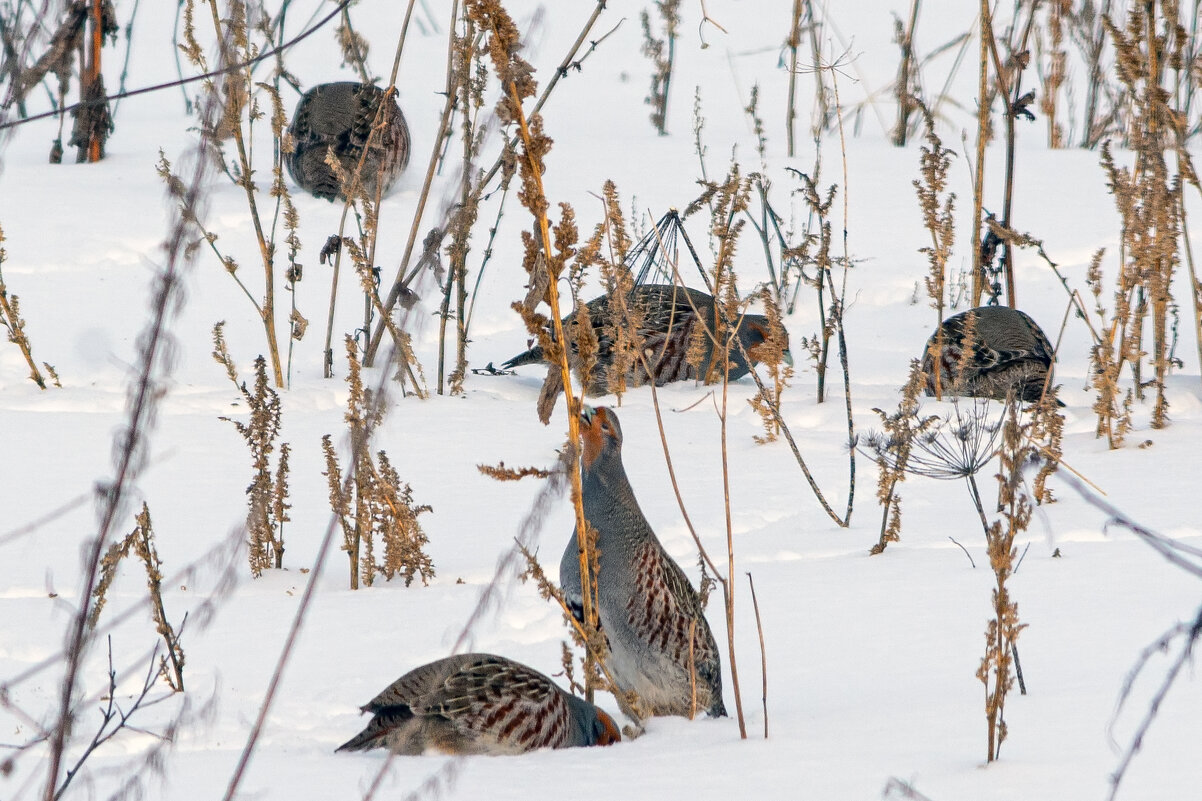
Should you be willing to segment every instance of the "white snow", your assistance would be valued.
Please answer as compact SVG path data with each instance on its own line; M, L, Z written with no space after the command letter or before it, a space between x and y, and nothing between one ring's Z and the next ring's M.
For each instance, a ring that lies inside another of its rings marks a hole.
M749 378L730 386L729 454L735 557L735 644L749 739L729 720L652 719L644 737L612 747L461 760L333 752L364 724L356 709L404 671L450 653L539 491L534 480L501 484L479 474L476 464L551 466L566 435L562 401L548 428L533 413L542 369L505 377L468 376L466 397L401 398L395 389L376 442L432 513L421 517L438 576L426 587L384 582L351 592L338 534L320 573L312 570L330 518L320 436L345 440L344 334L361 325L362 299L349 269L343 269L335 331L335 379L321 376L330 271L316 255L338 223L341 206L297 195L305 269L296 304L314 324L295 350L280 439L293 447L285 568L252 580L240 542L252 465L245 444L222 415L244 416L245 404L212 357L211 326L222 320L243 380L266 345L252 306L208 250L185 275L183 306L168 322L174 352L146 458L115 533L124 535L143 500L149 505L166 574L165 608L176 625L185 614L186 691L136 714L132 725L90 756L71 793L127 797L134 779L148 798L222 798L256 717L307 583L317 589L237 797L247 799L359 798L384 769L380 798L398 798L444 776L450 798L800 798L839 801L880 797L894 776L935 801L1101 798L1176 649L1152 657L1125 707L1115 712L1124 681L1145 646L1198 611L1199 585L1053 478L1057 503L1038 508L1019 549L1029 548L1011 587L1026 629L1018 641L1029 694L1009 696L1001 760L985 767L984 687L976 678L993 583L976 514L961 485L911 477L902 485L903 539L872 557L880 520L872 461L858 456L853 522L843 530L821 510L784 442L759 446ZM81 548L97 530L93 486L109 479L171 209L154 168L160 147L177 164L195 136L178 89L122 100L106 159L97 165L46 164L57 122L37 121L0 140L0 211L8 291L18 295L36 360L54 364L64 387L38 390L15 346L0 342L0 763L13 756L12 774L0 776L0 799L39 798L45 778L46 745L14 753L57 715L64 641L81 590ZM589 38L623 24L559 85L545 109L548 199L573 205L583 238L601 218L600 187L612 178L643 229L672 205L683 209L699 192L692 128L693 89L700 86L709 176L721 177L733 152L746 171L761 168L745 104L758 82L775 206L805 222L788 168L813 170L812 76L799 81L798 158L785 157L785 71L781 57L791 3L708 0L705 8L727 31L700 25L700 3L685 2L665 138L654 133L644 101L650 78L635 5L609 4ZM821 186L837 182L836 252L845 190L850 271L846 322L856 431L880 427L872 408L890 409L935 320L922 289L927 236L914 195L919 141L899 150L888 143L897 53L889 11L905 16L909 3L877 0L830 7L848 64L838 75L841 100L864 111L848 121L845 187L837 133L823 135ZM1190 546L1202 547L1196 495L1202 483L1202 389L1184 278L1175 288L1183 319L1168 429L1149 428L1150 406L1139 406L1127 447L1112 452L1095 436L1084 324L1069 320L1056 367L1066 421L1063 457L1136 522ZM1094 249L1105 246L1107 282L1117 267L1118 217L1095 152L1046 149L1043 120L1020 126L1014 226L1037 236L1078 291ZM414 141L412 164L382 208L377 260L389 281L402 255L441 110L449 3L428 3L440 29L411 29L397 82ZM726 558L719 422L706 388L677 383L658 393L674 464L688 511L711 555ZM1199 797L1202 694L1191 663L1168 695L1119 792L1132 801ZM846 429L837 360L828 376L829 402L815 404L813 370L797 343L819 327L809 288L787 323L799 369L783 411L827 499L841 511L848 491ZM642 506L666 547L697 581L697 553L672 494L649 391L622 398L625 464ZM511 196L477 302L468 357L475 368L524 350L527 333L508 305L524 294L519 233L531 219ZM558 609L506 574L501 599L470 625L466 645L557 673L564 628ZM125 562L101 619L122 675L118 703L131 703L156 638L140 566ZM939 134L961 154L951 164L959 228L952 269L964 269L968 256L975 73L972 43ZM541 82L550 78L594 4L510 2ZM262 281L243 191L219 173L209 182L207 222L252 288ZM129 87L171 79L173 3L142 3L135 21ZM1019 303L1056 339L1068 298L1034 253L1018 253ZM405 4L368 0L351 8L377 75L387 76ZM108 663L102 637L82 663L79 715L65 764L73 765L98 722ZM304 85L352 78L327 30L300 44L286 62ZM918 46L927 52L973 25L972 3L923 4ZM434 386L440 293L430 280L410 321L426 376ZM557 500L536 541L551 575L573 524L568 499ZM746 571L754 575L767 645L769 738L763 739L760 657ZM749 227L739 248L742 289L767 278L760 245ZM421 236L456 197L454 158L436 181ZM988 150L986 207L1000 210L1003 149ZM495 197L483 208L471 241L473 278L497 210ZM183 714L178 732L153 770L144 757L168 723ZM332 4L294 2L289 32ZM268 181L269 128L259 125L259 186ZM942 86L951 55L926 66L925 85ZM709 253L702 214L687 224L703 258ZM719 638L726 629L720 603L710 603L710 622ZM500 144L495 131L480 161L488 167ZM726 654L726 707L736 709ZM992 468L981 479L989 506Z

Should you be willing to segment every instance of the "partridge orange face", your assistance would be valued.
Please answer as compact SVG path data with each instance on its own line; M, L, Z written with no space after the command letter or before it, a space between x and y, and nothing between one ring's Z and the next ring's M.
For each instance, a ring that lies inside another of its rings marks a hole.
M582 411L581 418L583 425L581 430L583 466L587 469L593 465L605 447L608 440L614 440L620 447L621 435L616 416L606 407L594 408L586 406Z
M615 722L612 717L602 710L598 709L597 712L598 717L604 729L597 739L596 745L605 746L621 742L621 734Z

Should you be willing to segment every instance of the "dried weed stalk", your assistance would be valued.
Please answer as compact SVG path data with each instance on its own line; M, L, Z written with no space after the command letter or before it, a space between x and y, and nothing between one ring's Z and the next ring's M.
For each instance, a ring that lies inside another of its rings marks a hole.
M249 62L260 52L256 34L270 47L273 33L269 14L258 14L258 28L253 30L248 21L248 6L244 0L227 0L227 17L220 17L216 0L209 2L213 27L219 43L219 68L245 63L245 67L232 71L219 92L212 78L203 82L204 92L221 104L222 113L210 130L202 130L203 140L210 148L210 155L244 192L263 271L262 297L257 297L238 274L239 259L217 247L218 235L204 226L195 208L185 204L167 158L161 152L158 171L172 195L181 201L182 211L254 307L263 327L276 388L286 387L285 370L278 341L276 321L276 290L277 228L282 225L284 242L288 249L285 282L293 297L290 317L289 358L293 341L302 337L307 323L295 307L295 286L302 276L302 265L296 261L301 246L298 234L299 218L284 178L283 158L292 146L285 132L287 121L277 87L282 76L279 66L273 83L255 82ZM259 97L266 94L271 108L270 124L273 132L272 180L269 195L275 201L272 214L266 226L254 177L253 131L255 124L265 116ZM195 0L185 0L184 44L180 47L194 66L203 72L209 69L194 26ZM228 159L222 143L232 139L235 155Z
M913 46L913 37L921 4L920 0L911 0L910 11L907 25L894 13L894 40L899 46L902 54L893 93L898 102L898 119L893 132L892 141L895 146L902 147L906 145L910 117L920 107L917 98L919 92L916 79L917 68Z
M883 434L871 431L866 434L860 447L866 454L875 460L878 466L877 498L883 510L879 540L869 551L874 555L882 553L890 543L900 541L901 519L899 484L904 481L909 464L910 455L916 440L938 423L937 416L919 417L920 397L925 386L926 378L919 361L911 360L910 376L901 393L902 397L896 412L889 414L878 408L872 409L881 419Z
M987 762L995 761L1008 734L1005 718L1005 701L1014 684L1013 664L1016 655L1015 643L1025 624L1019 622L1018 605L1011 598L1007 583L1016 566L1017 549L1014 544L1016 536L1027 529L1031 514L1031 504L1023 488L1023 469L1036 454L1028 436L1030 423L1020 424L1018 403L1008 402L1002 430L998 480L1001 517L987 528L987 550L996 581L992 596L993 617L988 623L985 635L986 649L976 676L985 686L985 712L987 724Z
M753 438L759 445L776 441L781 431L780 424L772 410L780 408L782 393L788 386L794 372L791 360L787 359L785 352L786 341L784 336L783 315L770 290L764 287L759 294L768 322L768 334L758 352L763 356L762 363L770 376L772 387L759 387L756 393L748 402L760 418L764 431L763 435L757 435Z
M174 692L184 692L183 670L185 663L185 656L176 631L167 619L162 597L162 564L154 543L154 532L147 504L143 503L141 512L137 515L135 528L120 541L112 544L101 561L99 579L93 592L94 601L88 620L88 627L95 629L101 612L105 606L107 593L116 575L120 561L133 551L142 563L146 573L150 607L157 631L163 639L167 655L160 657L158 673Z
M655 5L663 25L663 39L657 38L652 31L650 15L645 9L640 15L643 34L642 53L652 61L653 69L650 90L645 102L652 107L651 120L659 135L666 135L666 114L673 69L678 26L680 21L679 12L680 0L655 0Z
M1095 299L1095 309L1103 328L1103 336L1092 346L1090 354L1090 381L1096 393L1093 409L1098 419L1095 434L1100 439L1104 434L1111 449L1120 448L1132 426L1133 390L1129 388L1123 393L1119 380L1122 363L1139 358L1138 354L1130 351L1134 344L1125 338L1114 339L1121 321L1128 317L1127 294L1121 293L1115 294L1116 306L1109 323L1102 299L1103 288L1101 266L1104 249L1098 249L1092 258L1087 275L1087 283Z
M540 288L541 296L527 298L531 302L514 304L531 334L537 338L549 360L557 365L566 403L569 442L574 461L580 436L579 423L580 403L574 392L559 299L559 281L567 272L568 261L574 255L577 236L573 212L569 204L561 204L561 220L553 226L548 215L549 203L541 179L551 141L542 130L542 118L536 113L526 114L522 103L536 93L532 66L520 56L520 33L510 16L497 0L467 0L465 8L469 17L486 36L486 45L494 72L504 91L496 106L497 117L504 123L517 125L520 136L520 149L516 152L521 186L517 197L533 216L535 230L522 232L525 251L523 265L529 276L531 286ZM568 470L577 532L584 603L582 616L589 626L598 626L597 612L589 591L590 562L581 494L581 478L578 462L573 461ZM542 301L548 308L547 314L536 311L536 305Z
M19 348L30 369L29 377L42 389L46 389L46 380L32 358L32 348L25 330L25 321L21 318L19 298L16 294L9 294L1 271L0 274L0 324L5 330L8 340ZM2 245L5 239L2 227L0 227L0 269L6 259L6 252ZM62 387L54 370L49 364L43 364L55 385Z
M1062 119L1067 113L1058 118L1058 111L1065 111L1058 103L1067 74L1066 68L1068 55L1065 46L1065 33L1072 10L1072 0L1049 0L1046 25L1036 29L1036 54L1046 58L1037 58L1036 64L1042 87L1039 106L1047 122L1049 148L1056 149L1065 147L1067 140ZM1046 30L1047 45L1042 34Z
M239 380L236 368L227 347L223 333L224 321L213 326L214 359L225 367L227 376L238 389L249 408L251 418L245 423L223 416L219 418L233 424L250 448L252 463L252 480L246 490L249 508L246 522L248 541L248 555L251 572L257 578L266 569L283 567L284 543L284 524L289 521L287 510L291 507L288 501L289 445L282 442L274 470L271 462L280 430L282 405L278 394L269 384L266 369L266 360L261 355L255 359L255 380L253 390Z
M459 201L448 226L450 241L447 251L450 262L440 313L438 392L443 393L447 321L453 314L456 324L456 364L449 378L449 392L453 395L463 394L463 384L467 371L467 261L471 232L478 217L480 197L473 183L477 170L475 163L480 151L486 127L478 123L484 104L483 93L486 77L482 54L478 48L480 37L475 25L464 9L462 16L463 33L453 36L453 79L458 95L456 102L460 115L460 133L462 148L462 159ZM455 300L455 312L451 312L452 296Z
M1182 177L1194 176L1188 155L1174 145L1184 139L1184 119L1172 106L1172 95L1162 84L1174 63L1179 71L1184 45L1184 33L1177 22L1176 2L1156 3L1131 8L1125 31L1118 29L1108 17L1102 18L1117 53L1117 73L1128 94L1132 123L1127 131L1135 163L1130 167L1118 167L1107 144L1102 145L1102 163L1121 218L1121 263L1115 293L1115 315L1107 335L1115 350L1118 369L1127 361L1131 367L1136 398L1143 399L1145 386L1152 386L1156 393L1151 420L1152 428L1162 428L1168 424L1168 402L1165 396L1165 382L1172 363L1169 335L1172 279L1180 263ZM1146 352L1154 376L1144 382L1142 358ZM1165 152L1179 152L1177 172L1171 171ZM1151 343L1145 341L1145 324L1150 324Z
M945 193L952 150L945 148L935 131L934 119L926 108L921 106L927 144L922 147L921 168L921 180L916 179L912 182L917 192L925 226L931 237L931 245L919 249L927 256L929 268L925 283L931 306L937 313L935 327L937 332L932 357L937 365L944 347L942 323L945 316L947 265L954 243L954 192ZM936 370L934 385L936 399L942 399L941 370Z
M330 434L322 436L322 447L325 457L330 503L344 534L343 550L348 554L351 589L358 589L361 582L372 587L376 574L383 574L388 581L399 575L408 587L418 577L424 586L436 573L425 550L428 540L418 521L419 515L433 510L429 505L415 505L410 486L402 481L382 449L373 457L368 448L368 434L382 421L383 407L375 401L375 391L363 386L355 342L349 335L346 339L349 396L346 416L352 450L349 480L345 482ZM382 562L374 555L377 537L383 543L384 554Z

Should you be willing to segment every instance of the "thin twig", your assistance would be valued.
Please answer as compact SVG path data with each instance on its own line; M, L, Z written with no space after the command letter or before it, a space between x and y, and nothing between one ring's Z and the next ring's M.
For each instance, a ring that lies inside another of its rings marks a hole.
M761 617L752 574L747 572L750 590L756 621L761 654L762 684L762 700L764 720L764 738L769 739L769 723L767 701L767 692L768 688L766 650Z

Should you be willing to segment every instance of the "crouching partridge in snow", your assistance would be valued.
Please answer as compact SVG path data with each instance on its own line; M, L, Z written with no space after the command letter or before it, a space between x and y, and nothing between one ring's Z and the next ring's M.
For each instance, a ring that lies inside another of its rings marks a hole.
M694 709L716 716L726 715L722 697L721 661L718 648L705 617L698 595L677 563L666 553L644 516L634 496L621 459L622 431L612 408L586 409L582 414L582 491L585 518L598 535L597 612L609 652L604 662L619 690L637 694L641 713L653 715L690 715ZM583 603L577 540L574 534L564 552L560 567L560 583L566 599L579 618Z
M336 82L315 86L302 97L297 106L289 130L296 149L285 157L289 174L299 186L317 197L331 200L344 198L342 185L334 170L325 161L331 148L348 179L354 173L366 149L361 177L363 186L368 195L374 197L378 184L386 194L409 161L410 138L407 123L394 99L388 99L381 114L380 131L374 136L370 136L380 105L386 98L386 90L375 85L353 82Z
M714 343L704 331L715 332L714 298L705 292L669 284L643 284L635 286L628 297L629 306L641 313L642 319L638 332L656 386L683 380L705 380L712 374L718 381L722 380L722 362L716 358ZM598 396L608 393L609 372L616 357L614 329L624 321L611 319L609 293L588 302L589 318L599 344L595 364L589 376L580 376L587 395ZM753 364L770 359L773 348L770 323L764 315L746 314L731 322L737 327L737 337ZM570 344L569 362L578 376L582 368L575 332L576 315L572 313L563 318L564 333ZM731 343L729 379L733 381L747 374L751 368L738 346ZM504 368L544 362L542 347L536 346L504 362ZM628 386L648 384L649 374L641 359L635 358L625 373ZM790 363L787 332L779 330L780 357ZM688 357L694 339L700 344L700 364L691 364ZM556 384L552 397L563 388Z
M944 394L986 397L1004 400L1011 391L1024 402L1038 402L1053 368L1054 349L1041 328L1025 313L1008 307L982 306L953 316L944 321L937 332L928 340L923 358L923 369L927 376L926 394L935 395L935 362L938 355L940 391ZM942 351L938 343L942 335ZM971 352L964 352L971 343Z
M380 747L402 755L418 755L430 750L451 754L516 754L540 748L559 748L613 744L622 738L612 718L599 708L562 690L546 676L513 660L486 654L464 654L441 659L408 672L361 708L374 716L363 731L336 750L357 751Z

